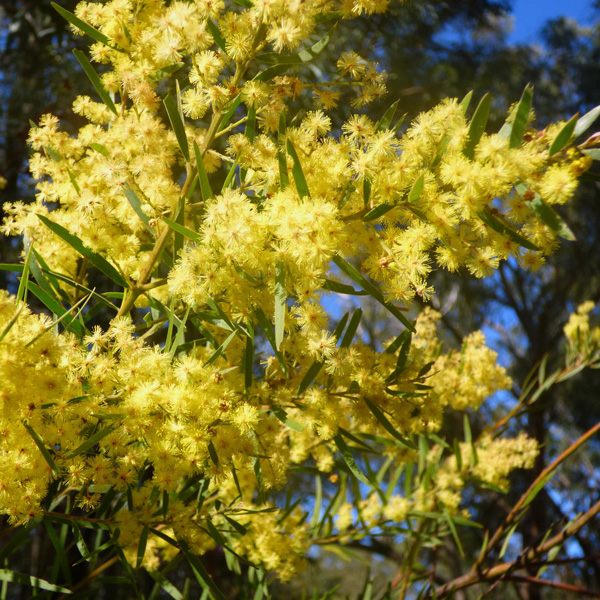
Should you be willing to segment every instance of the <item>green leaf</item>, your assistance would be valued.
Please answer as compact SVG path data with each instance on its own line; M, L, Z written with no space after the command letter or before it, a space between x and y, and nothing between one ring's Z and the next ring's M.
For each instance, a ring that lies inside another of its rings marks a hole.
M515 117L510 129L509 146L511 148L516 148L520 145L527 127L528 121L533 99L533 87L528 84L525 88L516 110Z
M315 58L323 51L330 41L333 33L337 25L337 22L321 39L310 48L293 54L265 53L257 56L256 58L264 63L276 65L288 65L299 64L309 62Z
M240 105L242 100L241 94L238 94L236 97L228 102L222 110L227 110L226 111L221 121L219 126L218 131L219 132L226 128L237 109Z
M470 104L473 94L473 90L470 90L462 100L459 105L460 110L464 113L465 115Z
M279 350L284 336L285 316L287 295L286 292L286 266L284 260L280 259L276 264L275 285L275 310L274 314L275 330L275 339L276 349Z
M123 189L124 194L132 208L137 214L147 230L153 235L155 235L155 230L150 224L150 219L142 209L141 201L136 192L132 188L127 185L125 185Z
M247 117L245 131L245 135L250 142L254 141L256 126L256 111L254 107L249 107L247 113Z
M194 140L193 145L197 166L197 170L200 184L200 188L202 199L206 202L214 196L210 185L203 161L203 159L198 146Z
M577 137L587 131L600 115L600 106L597 106L584 115L578 121L573 132L575 137Z
M206 586L210 591L215 600L225 600L225 597L215 584L212 579L203 566L199 558L192 553L187 543L183 539L178 539L178 543L181 550L190 564L195 574L198 581L203 587Z
M227 55L226 42L224 38L216 24L211 20L209 19L205 22L215 42L220 49Z
M300 395L311 385L317 376L323 366L324 363L319 361L314 361L313 363L307 371L300 384L298 390L297 394Z
M297 152L291 141L287 138L286 144L288 153L292 158L294 163L292 171L293 176L299 196L303 199L310 196L308 187Z
M52 231L70 245L108 277L123 288L128 288L129 286L119 273L106 259L87 248L79 238L73 235L65 228L42 215L38 214L38 218Z
M121 50L113 46L112 46L108 37L80 19L70 12L53 2L51 2L52 7L66 20L73 25L97 41L114 49Z
M184 595L163 575L158 571L150 569L146 571L164 591L175 600L184 600Z
M136 568L138 569L141 567L145 553L147 544L149 530L149 526L147 523L142 530L139 540L138 545L137 551Z
M84 53L79 50L75 49L73 53L103 101L114 114L119 115L111 97L104 87L100 79Z
M50 453L42 440L34 430L31 426L23 422L23 425L35 442L47 463L50 467L54 477L58 477L58 469Z
M304 431L304 427L292 419L288 418L287 414L284 409L278 407L274 407L271 411L278 419L288 427L296 431L300 432Z
M326 279L323 284L322 288L329 291L349 295L368 295L367 292L354 289L352 286L331 280Z
M208 366L216 361L220 356L224 354L225 350L238 333L234 330L227 338L216 350L207 361L204 366Z
M338 433L333 439L344 461L354 476L360 481L370 487L372 486L372 482L360 471L350 451L341 434Z
M286 72L291 66L287 64L277 64L279 65L274 65L264 70L255 76L253 80L260 81L267 81L277 76Z
M65 457L69 459L84 453L90 449L98 443L102 439L114 431L114 426L109 426L97 432Z
M396 207L394 205L384 204L380 204L368 212L362 219L365 223L376 219L382 216L391 210Z
M97 143L91 143L90 146L92 149L106 157L108 157L109 153L105 146L101 144Z
M246 394L248 394L252 384L253 376L254 346L254 330L252 324L248 321L247 326L249 334L246 338L246 346L244 356L244 377Z
M400 434L387 418L377 405L367 398L365 396L364 401L369 409L384 428L389 433L404 446L412 449L416 449L416 445Z
M371 180L367 177L365 177L363 181L363 196L364 206L366 207L369 203L371 195L371 188L372 190Z
M464 552L453 518L450 514L447 509L444 509L444 516L447 523L450 529L453 538L459 551L460 556L464 558Z
M521 235L504 224L486 209L478 213L479 218L495 231L509 237L515 242L521 246L534 251L539 251L538 247Z
M416 202L420 197L423 188L424 182L424 174L421 174L417 179L413 185L409 193L408 198L408 203Z
M485 130L489 115L491 104L491 95L487 92L481 100L471 120L468 132L468 139L463 149L463 153L466 157L471 159L473 158L475 149Z
M552 156L560 151L568 144L572 137L579 117L579 113L577 113L564 125L551 144L549 151L549 156Z
M274 353L286 377L290 376L289 375L288 369L282 354L277 348L273 326L261 308L258 308L255 312L257 320L266 337L274 351Z
M559 236L571 241L577 240L575 236L568 226L553 208L546 203L536 192L531 200L525 200L526 203L544 223L559 235ZM515 186L518 193L525 199L525 195L530 189L522 183Z
M178 144L187 163L190 163L190 157L188 143L184 125L179 109L171 93L169 93L163 102L176 137Z
M64 594L71 594L72 592L68 589L51 583L45 580L31 576L27 574L17 572L6 569L0 569L0 581L3 581L11 583L16 583L32 587L37 590L45 590L53 592L58 592Z
M358 328L363 313L360 308L356 309L351 318L347 329L344 335L340 344L340 347L348 347L351 343Z
M64 323L66 328L81 336L85 334L85 328L74 317L69 314L73 309L73 307L67 311L57 300L35 284L29 281L28 288L49 310L57 315Z
M26 303L28 290L29 277L31 258L33 250L33 245L30 245L28 249L26 257L24 263L22 274L20 280L16 298L18 303L21 302Z
M171 228L175 231L190 239L194 241L199 241L203 238L200 234L170 219L163 217L163 221Z
M397 100L389 107L380 120L377 125L376 131L384 131L389 129L397 110L400 100Z
M237 521L233 519L226 515L223 515L224 517L227 521L239 534L243 536L247 534L247 529L241 524Z
M403 324L408 329L413 332L415 331L414 325L395 307L384 300L383 296L379 289L371 283L356 269L353 266L338 255L335 255L332 260L339 268L364 289L367 293L381 304Z
M287 164L285 140L286 136L286 113L284 108L280 115L278 137L278 160L279 164L280 186L282 191L288 187L289 183L289 179L287 169Z

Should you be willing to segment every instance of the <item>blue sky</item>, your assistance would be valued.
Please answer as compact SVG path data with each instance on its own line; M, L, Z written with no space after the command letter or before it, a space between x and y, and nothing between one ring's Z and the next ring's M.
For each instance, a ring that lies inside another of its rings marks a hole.
M593 14L592 0L513 0L513 6L514 28L508 39L511 43L534 43L539 41L539 33L545 22L549 19L565 16L572 18L584 25L591 22L591 18Z

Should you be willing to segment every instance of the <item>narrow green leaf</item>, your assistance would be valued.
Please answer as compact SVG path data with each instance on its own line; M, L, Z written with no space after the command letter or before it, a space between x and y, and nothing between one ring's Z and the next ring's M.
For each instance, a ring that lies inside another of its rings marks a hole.
M42 215L38 214L38 218L52 231L70 245L78 252L88 260L108 277L123 288L128 288L129 286L119 273L106 259L87 248L79 238L73 235L65 228Z
M142 222L147 230L153 235L155 235L155 230L150 224L150 219L142 209L141 201L136 192L132 188L127 185L125 185L123 189L124 194L132 208L139 217Z
M275 333L275 339L276 349L279 350L284 336L285 316L287 295L286 290L286 266L284 260L280 259L276 264L275 285L275 307L274 311Z
M147 543L149 530L149 526L147 523L142 530L139 540L138 545L137 551L136 568L138 569L141 567L145 554Z
M589 149L583 149L582 151L585 155L589 156L594 160L600 160L600 148L593 148Z
M118 50L118 48L114 48L107 36L83 21L67 10L53 2L51 2L52 7L66 20L73 25L97 41L103 44Z
M171 228L175 231L188 238L194 241L200 241L202 238L200 234L170 219L163 217L163 221Z
M226 339L216 350L207 361L204 366L208 366L216 361L219 357L223 355L228 346L238 333L234 330Z
M194 140L193 145L197 166L197 170L200 184L200 189L203 201L206 202L214 196L211 188L205 168L204 164L203 159L198 146Z
M421 174L417 179L413 185L409 193L408 198L408 203L416 202L420 197L423 188L424 182L424 174Z
M169 93L163 102L176 137L178 144L187 163L190 163L190 157L188 143L183 121L180 114L179 109L171 93Z
M64 594L71 594L72 592L68 589L51 583L45 580L31 576L27 574L17 572L6 569L0 569L0 581L3 581L11 583L16 583L32 587L37 590L45 590L53 592L58 592Z
M230 517L226 515L223 515L226 520L239 534L243 536L247 534L247 529L241 524L237 521Z
M255 312L257 320L266 337L274 351L274 353L286 377L290 376L289 375L288 369L282 354L277 348L273 326L260 307Z
M315 478L315 490L313 510L311 518L310 523L311 528L313 529L319 524L322 506L322 501L323 497L322 490L322 483L321 479L320 474L317 474Z
M491 104L491 95L487 92L481 100L471 120L468 132L468 138L463 149L463 153L466 157L471 159L473 158L475 149L485 130L489 116Z
M465 115L467 111L471 101L473 94L473 90L470 90L462 100L459 105L459 107L463 113Z
M252 79L258 81L268 81L273 78L286 72L290 68L290 64L277 64L279 65L274 65L262 71Z
M206 26L207 26L215 42L220 49L227 55L226 42L224 38L216 24L209 18L206 22Z
M218 468L220 468L220 463L216 450L212 441L213 440L210 440L208 446L209 455L214 465Z
M66 328L81 336L85 334L85 328L72 316L70 314L74 307L68 310L65 309L57 300L35 284L29 281L28 289L52 312L57 315L64 323Z
M242 100L241 94L238 94L235 98L229 101L222 110L226 112L225 113L221 121L219 126L218 131L219 132L226 128L231 120L237 109L240 105Z
M579 118L579 112L567 122L553 140L549 150L549 156L552 156L564 148L569 142L574 134L574 131Z
M164 591L175 600L184 600L184 595L163 575L158 571L151 569L146 571Z
M29 278L30 266L33 249L33 245L30 245L27 252L23 267L22 275L20 279L19 285L16 298L18 303L21 302L26 303L28 290Z
M33 428L24 422L23 421L23 425L35 442L47 463L50 467L54 477L58 477L58 469L49 451L42 440L34 430Z
M337 22L321 39L310 48L294 54L266 53L258 55L256 58L264 63L276 65L289 65L305 63L314 59L323 51L330 41L333 33L337 25Z
M365 223L376 219L382 216L391 210L396 207L394 205L384 204L380 204L368 212L362 219Z
M250 335L246 336L246 344L244 356L244 377L246 394L248 394L252 385L253 377L254 349L254 330L252 324L248 321L247 326Z
M576 125L573 133L575 137L577 137L587 131L600 115L600 106L598 106L588 112L579 119Z
M98 75L85 55L82 51L75 49L73 53L99 95L103 101L114 114L119 115L111 97L104 87Z
M465 556L463 548L459 538L453 518L449 513L447 509L445 509L444 512L445 519L450 529L453 538L459 551L461 558Z
M225 600L225 598L203 566L198 557L193 554L188 545L184 540L178 538L178 543L181 550L190 564L199 582L203 587L207 586L215 600Z
M389 107L380 120L377 125L377 131L384 131L389 129L396 113L400 100L397 100Z
M516 148L520 145L527 127L528 121L533 99L533 87L528 84L525 88L516 110L515 116L510 130L509 147L512 148Z
M539 248L520 234L505 225L486 209L478 213L479 218L496 232L506 235L519 245L528 249L536 251L539 251Z
M356 269L339 255L335 255L332 260L339 268L358 284L371 296L381 304L403 324L408 329L413 332L415 331L414 325L395 307L384 300L383 296L379 289L371 283Z
M389 433L404 446L412 449L416 449L416 445L400 434L387 418L377 405L367 398L365 396L364 401L369 409L384 428Z
M354 289L352 286L331 280L326 279L323 284L322 288L329 291L342 294L351 295L356 295L360 296L364 295L368 295L367 292Z
M286 136L286 113L284 108L280 115L278 135L278 159L279 165L280 187L283 192L289 185L289 180L287 168L287 158L285 142Z
M366 176L363 181L363 198L364 206L366 207L369 203L371 195L372 184L370 179Z
M222 188L222 192L223 192L228 188L229 188L231 184L234 179L235 173L238 166L238 159L236 158L234 162L231 166L227 176L223 184Z
M101 144L97 143L91 143L90 146L92 149L106 157L108 157L109 153L105 146Z
M319 361L314 361L313 363L307 371L300 384L298 390L297 394L300 395L311 385L317 376L323 366L324 363Z
M247 113L247 118L245 130L245 135L250 142L253 142L254 140L256 128L256 111L254 107L249 107Z
M184 66L184 62L178 62L180 63L175 63L162 68L156 71L150 78L153 82L157 82L167 77L180 69Z
M333 439L344 461L354 476L360 481L370 487L373 485L359 469L350 451L341 434L338 433Z
M349 323L348 328L345 333L340 344L340 347L348 347L351 343L358 328L363 313L360 308L355 310Z
M546 203L536 192L531 199L525 200L527 204L543 222L561 237L571 241L575 241L576 237L568 226L553 208ZM526 185L521 183L515 186L518 193L525 199L527 194L530 190Z
M257 500L258 504L262 504L266 501L265 496L264 484L263 479L260 458L256 456L252 458L253 462L254 471L257 483L257 488L258 495Z
M301 433L305 428L294 420L289 418L286 412L283 408L279 407L273 407L270 412L283 423L290 428Z
M109 426L97 432L65 457L69 459L84 453L90 449L98 443L102 439L114 431L114 426Z
M291 141L287 138L286 145L288 154L292 157L294 163L292 173L300 199L303 199L310 196L308 187L297 152Z
M499 558L502 559L508 548L511 539L519 523L517 522L512 525L507 532L507 533L500 550Z

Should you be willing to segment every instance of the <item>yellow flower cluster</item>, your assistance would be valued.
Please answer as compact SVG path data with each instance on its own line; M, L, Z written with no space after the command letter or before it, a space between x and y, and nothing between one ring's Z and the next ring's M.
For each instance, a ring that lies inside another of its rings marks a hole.
M74 300L85 282L87 259L127 285L119 314L105 331L97 327L78 340L70 334L55 335L47 318L34 316L4 293L0 297L0 474L0 509L18 524L43 513L43 499L53 479L86 510L95 510L111 489L123 499L111 525L120 528L119 542L130 562L136 562L139 539L150 531L144 565L153 570L173 552L172 537L200 555L219 543L286 578L293 576L317 531L305 520L306 505L286 513L262 496L285 485L293 467L309 464L338 483L339 452L355 477L358 470L344 439L368 449L378 443L397 474L385 494L372 492L352 502L344 477L337 487L336 528L346 536L443 505L456 514L468 476L503 487L510 470L530 465L536 447L524 438L481 441L477 460L448 460L435 476L422 472L412 498L400 496L395 489L403 465L420 461L412 440L424 439L440 430L445 409L477 409L488 396L511 385L480 331L465 338L461 351L443 352L437 336L438 313L425 309L414 329L396 305L433 294L429 276L436 269L465 270L478 277L490 275L502 260L515 257L527 268L537 268L557 246L557 232L538 213L568 200L585 165L577 152L548 152L562 125L528 133L516 143L502 132L472 140L464 106L451 99L418 116L403 135L358 113L351 116L336 136L326 111L336 106L344 86L358 92L352 103L357 109L385 95L385 74L352 51L340 56L335 81L312 83L284 73L288 66L308 59L305 51L290 56L314 31L319 20L334 14L345 18L386 10L387 0L262 0L230 6L222 0L81 2L75 15L96 30L92 58L110 66L94 83L104 103L80 96L73 108L89 122L73 137L60 130L57 118L47 114L30 133L32 175L38 180L36 203L7 205L3 233L27 236L55 293ZM340 280L347 275L405 324L382 350L366 345L356 333L360 311L332 333L323 297L333 291L361 293ZM307 88L316 96L316 109L284 126L294 99ZM131 311L136 299L151 323L148 339L169 319L167 343L151 344L140 333L145 327ZM223 189L213 196L208 178L226 162L233 165ZM565 330L570 341L586 328L586 307ZM167 78L181 68L188 75L184 90ZM173 85L165 101L168 121L159 113L167 82ZM432 465L441 464L443 451L434 447L429 456ZM180 245L169 239L174 228Z
M600 325L596 325L590 324L590 314L596 308L593 301L586 301L577 307L577 311L571 314L567 323L563 328L565 336L572 351L576 352L580 355L586 355L592 352L597 352L600 344Z

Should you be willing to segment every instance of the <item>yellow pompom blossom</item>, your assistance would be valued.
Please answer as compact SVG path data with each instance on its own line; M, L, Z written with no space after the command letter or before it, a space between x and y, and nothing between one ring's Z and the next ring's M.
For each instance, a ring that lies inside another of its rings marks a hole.
M586 301L577 307L576 312L571 314L567 323L563 328L565 336L568 342L570 349L580 355L584 356L594 352L598 353L598 348L600 344L600 325L596 325L590 324L590 318L591 314L596 308L593 301Z
M538 133L532 126L517 143L504 133L485 134L469 148L469 123L460 102L450 98L417 117L402 135L363 114L352 114L337 133L327 112L344 100L357 110L385 96L385 72L353 51L338 57L336 80L315 82L313 74L284 72L303 52L321 20L384 12L388 0L262 0L234 4L221 0L80 2L75 15L97 30L91 58L107 66L96 87L104 101L78 96L72 109L87 122L73 137L61 130L57 117L44 115L30 133L31 171L38 183L35 203L8 203L2 233L25 236L35 249L34 275L48 274L45 294L57 292L56 302L101 299L107 310L118 309L107 327L55 336L48 318L34 316L8 295L0 294L0 401L0 511L19 524L44 513L43 501L52 481L84 511L96 512L111 489L120 499L107 527L117 528L126 559L136 564L140 538L149 532L143 566L155 571L180 548L201 556L225 540L235 553L288 579L294 575L313 541L334 534L347 541L376 527L395 527L411 515L443 508L453 515L461 511L462 489L470 477L503 487L512 469L530 466L537 448L526 438L478 440L478 461L468 459L472 448L461 445L461 465L436 444L426 455L435 472L424 467L402 496L396 488L403 469L424 461L413 440L426 441L440 431L445 410L477 409L489 395L512 384L479 331L465 338L461 349L444 352L436 334L440 315L425 308L413 325L403 312L417 295L425 301L434 293L430 275L439 268L486 278L510 257L535 270L558 245L556 231L537 214L534 199L552 205L567 202L588 162L572 148L548 155L560 124ZM339 292L371 295L396 318L383 349L365 344L357 333L361 312L343 318L334 330L324 297ZM327 524L317 528L306 517L306 502L283 509L274 500L294 470L307 467L329 478L335 494ZM346 480L361 470L349 457L348 439L361 451L378 444L393 475L385 494L363 476L372 488L360 498ZM86 273L95 265L124 289L123 295L86 289ZM586 304L565 328L569 342L589 332ZM294 100L300 95L315 98L315 109L294 119ZM96 307L81 311L74 332L88 326ZM365 291L349 289L346 274Z

